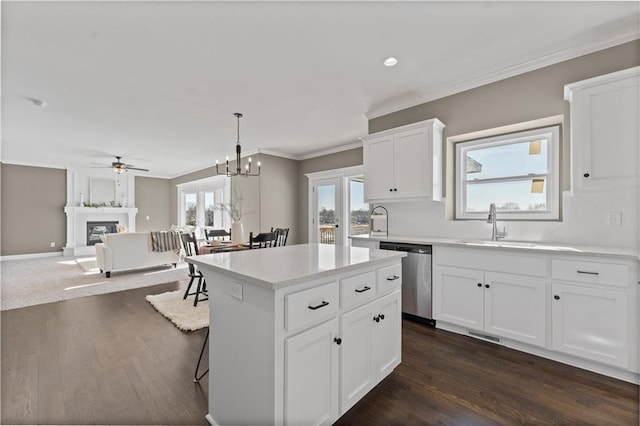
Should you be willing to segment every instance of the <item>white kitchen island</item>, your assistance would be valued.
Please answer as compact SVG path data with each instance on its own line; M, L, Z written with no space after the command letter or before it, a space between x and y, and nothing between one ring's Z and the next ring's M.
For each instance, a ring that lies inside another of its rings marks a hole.
M317 244L304 244L274 248L204 255L186 259L203 270L208 289L210 310L210 347L209 408L208 421L213 424L291 425L332 424L394 369L401 361L401 259L406 253Z

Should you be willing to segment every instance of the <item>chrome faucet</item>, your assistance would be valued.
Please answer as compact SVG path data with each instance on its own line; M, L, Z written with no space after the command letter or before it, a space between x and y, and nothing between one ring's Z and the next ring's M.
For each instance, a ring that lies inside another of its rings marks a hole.
M497 225L496 208L495 203L490 203L489 214L487 222L492 224L492 233L491 240L496 241L501 238L505 238L506 234L506 228L501 232L497 230Z

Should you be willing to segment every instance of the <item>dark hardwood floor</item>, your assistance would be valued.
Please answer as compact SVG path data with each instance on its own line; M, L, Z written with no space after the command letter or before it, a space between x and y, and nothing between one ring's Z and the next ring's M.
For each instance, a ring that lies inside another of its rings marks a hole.
M204 336L204 330L193 333L182 333L149 305L143 296L177 289L178 283L162 285L2 312L1 317L2 357L1 424L207 424L203 416L207 413L208 375L199 385L192 382L194 368ZM638 425L639 390L637 386L477 340L405 321L403 325L403 364L338 421L338 425L503 424L563 424Z

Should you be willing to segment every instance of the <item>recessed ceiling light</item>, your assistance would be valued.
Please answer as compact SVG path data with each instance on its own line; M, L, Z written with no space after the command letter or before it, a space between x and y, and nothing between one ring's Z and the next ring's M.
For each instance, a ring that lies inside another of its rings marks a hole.
M383 64L388 67L390 67L395 66L398 62L398 60L394 57L388 57L383 60Z

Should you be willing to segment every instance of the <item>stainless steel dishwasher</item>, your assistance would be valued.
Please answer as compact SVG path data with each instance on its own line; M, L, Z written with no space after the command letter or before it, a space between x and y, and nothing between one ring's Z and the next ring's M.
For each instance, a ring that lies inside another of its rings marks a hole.
M432 315L432 245L426 245L391 242L384 242L380 241L380 249L385 250L390 250L407 252L407 257L403 258L402 263L402 305L403 317L434 325L435 324Z

